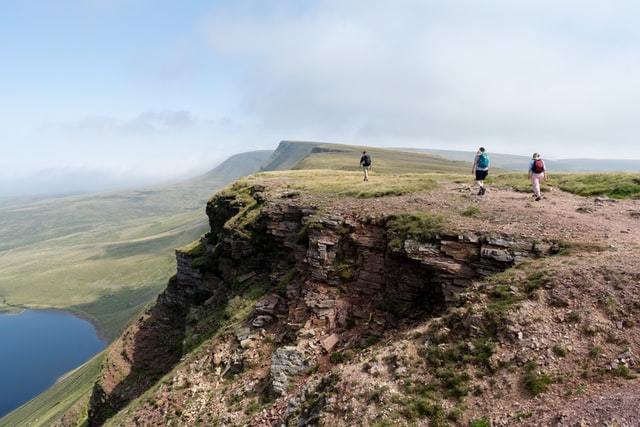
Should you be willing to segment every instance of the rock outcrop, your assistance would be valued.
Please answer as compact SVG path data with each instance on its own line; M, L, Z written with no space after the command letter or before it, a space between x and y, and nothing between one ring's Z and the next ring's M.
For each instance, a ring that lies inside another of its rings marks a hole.
M177 250L177 274L149 311L129 328L109 349L101 377L94 389L89 413L91 425L99 425L140 395L181 360L186 353L217 333L234 313L228 312L229 306L257 291L261 296L245 318L236 319L245 325L234 334L238 349L217 356L215 364L223 376L240 372L251 357L247 356L265 328L278 329L280 346L271 353L269 369L270 389L277 395L284 395L297 376L308 371L322 354L354 346L363 336L376 337L404 316L423 317L440 312L475 280L504 270L522 261L548 255L558 249L553 243L535 241L521 237L470 231L443 230L426 239L397 234L384 217L374 220L360 218L356 215L327 212L281 190L242 182L215 196L206 206L212 231L189 250ZM246 309L235 307L236 312Z

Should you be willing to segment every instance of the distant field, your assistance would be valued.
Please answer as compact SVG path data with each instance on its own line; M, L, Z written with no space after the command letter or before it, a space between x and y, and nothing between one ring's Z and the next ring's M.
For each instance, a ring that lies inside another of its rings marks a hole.
M50 307L70 310L95 322L104 336L109 339L113 337L123 328L124 324L164 287L168 279L175 271L173 249L203 234L208 227L204 212L200 211L168 216L161 215L114 225L103 224L91 229L0 252L0 269L3 273L0 277L0 309L9 305L36 308Z
M266 151L234 156L203 177L171 186L143 190L17 202L5 201L0 208L0 310L13 310L17 307L66 309L93 321L105 338L111 339L118 335L129 320L140 312L166 285L167 281L175 272L174 249L197 238L208 230L204 208L207 198L232 180L257 170L272 152Z

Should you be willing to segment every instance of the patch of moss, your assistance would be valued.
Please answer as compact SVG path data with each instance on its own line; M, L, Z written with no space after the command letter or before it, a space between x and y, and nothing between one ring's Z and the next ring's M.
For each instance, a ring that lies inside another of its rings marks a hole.
M551 280L550 279L547 271L543 270L539 270L531 272L527 277L526 282L524 287L524 291L530 296L537 290L549 284Z
M257 221L261 214L263 201L255 197L256 190L253 184L246 180L239 180L220 193L220 197L226 197L232 200L231 206L239 210L237 214L231 218L224 224L224 228L234 232L245 238L253 238L255 231L251 225Z
M474 205L469 205L466 209L461 212L462 216L469 217L475 217L479 216L481 211L479 207Z
M494 343L487 337L475 339L470 346L462 340L451 344L443 348L436 346L431 347L426 353L426 357L430 365L437 368L443 368L462 367L468 364L473 364L479 367L485 368L489 368L489 362L494 350Z
M336 269L337 276L345 282L349 282L353 280L355 274L353 265L349 263L345 264L337 265Z
M447 223L444 217L440 215L422 212L401 214L390 216L387 221L387 230L393 237L392 241L398 246L397 241L401 242L410 239L425 243L433 240L439 234L443 233Z
M523 296L513 291L509 285L499 284L488 289L490 300L485 310L485 316L496 326L502 323L506 317L508 312L513 309L516 305L524 300Z
M444 392L446 397L461 399L469 394L469 382L471 378L467 372L457 373L452 367L447 369L443 369L437 372L437 377L440 381L441 386Z
M206 246L202 239L198 239L182 247L177 249L178 251L193 257L197 257L203 255L206 249Z
M481 417L483 418L478 418L473 420L469 423L469 427L491 427L491 422L489 418L487 417Z
M446 418L446 414L440 403L424 397L417 397L408 400L405 404L405 409L403 412L406 418L411 419L429 418L431 422L430 426L444 426L448 425Z

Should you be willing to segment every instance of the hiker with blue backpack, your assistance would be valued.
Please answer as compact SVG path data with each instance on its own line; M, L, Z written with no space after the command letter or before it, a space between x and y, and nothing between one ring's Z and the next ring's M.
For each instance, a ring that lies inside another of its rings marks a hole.
M472 168L472 172L475 176L476 182L479 187L478 195L483 196L486 192L484 181L488 175L490 167L489 157L484 147L480 147L475 157Z
M546 168L546 166L539 153L534 153L531 160L529 168L529 179L531 180L533 189L534 196L536 201L540 201L542 199L541 190L541 181L548 179L548 174Z

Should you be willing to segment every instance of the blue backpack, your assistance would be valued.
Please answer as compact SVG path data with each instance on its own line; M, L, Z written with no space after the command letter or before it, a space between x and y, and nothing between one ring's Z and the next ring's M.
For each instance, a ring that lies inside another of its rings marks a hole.
M484 154L479 155L477 163L477 168L481 169L485 169L489 167L489 158L487 154L486 153L482 153Z

